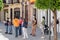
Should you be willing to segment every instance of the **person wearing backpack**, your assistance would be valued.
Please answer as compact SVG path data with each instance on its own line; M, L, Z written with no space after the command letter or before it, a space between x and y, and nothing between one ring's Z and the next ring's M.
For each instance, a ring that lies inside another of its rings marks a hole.
M41 25L42 37L40 38L44 38L44 33L45 21L45 17L43 15Z
M57 32L59 32L59 19L57 19L56 22L57 28ZM54 26L53 29L54 31ZM53 18L54 20L54 17Z
M52 31L51 36L54 36L54 16L52 17L53 19L51 23L51 33ZM58 22L59 21L56 21L56 25Z
M56 22L57 26L57 32L59 32L59 20L58 18Z
M34 16L34 19L32 23L32 31L30 35L35 36L36 34L36 30L37 24L37 20Z

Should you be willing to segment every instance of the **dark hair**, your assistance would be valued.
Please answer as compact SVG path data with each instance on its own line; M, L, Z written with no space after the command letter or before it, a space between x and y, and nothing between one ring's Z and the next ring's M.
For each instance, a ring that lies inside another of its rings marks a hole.
M53 18L54 20L54 15Z
M37 24L37 20L35 16L36 23L34 24Z
M37 20L35 16L34 20Z
M15 16L15 18L18 18L18 16Z
M7 19L9 19L8 16Z
M6 21L9 20L8 16Z
M45 19L44 15L42 18Z

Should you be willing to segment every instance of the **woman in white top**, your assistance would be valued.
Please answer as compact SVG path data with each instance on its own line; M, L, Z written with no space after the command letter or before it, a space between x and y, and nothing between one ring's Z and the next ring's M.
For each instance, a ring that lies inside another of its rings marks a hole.
M28 24L26 20L23 20L22 25L22 27L23 39L28 38L27 29L27 24Z

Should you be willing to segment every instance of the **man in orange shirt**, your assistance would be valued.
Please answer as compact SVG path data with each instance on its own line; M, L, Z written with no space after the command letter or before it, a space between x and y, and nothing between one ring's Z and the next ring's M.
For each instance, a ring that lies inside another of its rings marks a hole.
M15 33L16 33L15 37L18 37L19 25L19 20L16 16L13 20L13 24L15 28Z

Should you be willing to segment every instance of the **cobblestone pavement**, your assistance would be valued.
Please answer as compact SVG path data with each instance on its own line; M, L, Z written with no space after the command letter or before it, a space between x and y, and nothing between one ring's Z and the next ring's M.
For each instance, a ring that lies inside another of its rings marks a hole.
M12 25L13 29L13 34L12 35L6 34L5 33L5 27L3 23L0 23L0 37L1 39L0 40L2 40L2 38L5 40L23 40L23 36L18 36L16 39L15 34L14 27ZM49 40L49 35L45 35L45 38L43 39L40 37L42 36L40 28L37 28L36 32L36 36L34 37L30 35L31 31L31 27L28 27L27 31L28 29L28 34L29 38L25 40ZM60 39L60 33L58 33L59 37L58 35L58 40ZM51 37L51 40L53 40L53 37ZM1 37L1 35L2 35L2 36Z

